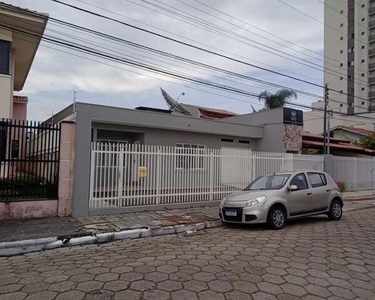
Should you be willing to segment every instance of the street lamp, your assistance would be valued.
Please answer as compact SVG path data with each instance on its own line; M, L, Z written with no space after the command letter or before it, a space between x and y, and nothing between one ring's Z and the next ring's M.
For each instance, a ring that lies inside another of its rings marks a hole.
M185 93L183 92L178 96L177 101L178 102L180 97L185 95Z

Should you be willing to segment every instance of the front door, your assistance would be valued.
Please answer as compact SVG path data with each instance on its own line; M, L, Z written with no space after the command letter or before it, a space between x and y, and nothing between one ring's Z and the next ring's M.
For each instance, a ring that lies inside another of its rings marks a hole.
M298 187L298 190L290 191L287 196L290 215L292 217L305 214L312 210L312 193L310 189L304 173L299 173L292 178L290 185L294 185Z

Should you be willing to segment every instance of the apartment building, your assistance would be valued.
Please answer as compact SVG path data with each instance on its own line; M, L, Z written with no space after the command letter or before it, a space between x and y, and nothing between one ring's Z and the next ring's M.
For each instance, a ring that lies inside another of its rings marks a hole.
M373 130L374 124L362 118L351 116L358 113L375 112L375 0L324 0L324 82L330 88L329 95L329 109L349 115L332 118L333 126L341 125L362 127ZM323 119L318 118L324 114L317 111L305 113L305 130L313 132L323 132ZM312 104L313 108L324 108L324 102L320 101ZM375 117L375 113L367 116Z

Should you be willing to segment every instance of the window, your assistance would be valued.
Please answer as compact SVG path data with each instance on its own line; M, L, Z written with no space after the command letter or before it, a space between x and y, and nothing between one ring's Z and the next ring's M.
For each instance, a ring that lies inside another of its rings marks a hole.
M185 144L179 143L177 144L176 145L176 158L175 165L176 169L204 169L204 155L203 157L205 146L201 145L189 144Z
M278 174L276 175L269 175L261 177L258 178L243 190L275 190L283 188L288 180L290 176L289 174Z
M349 108L353 107L353 103L350 103L349 102L348 107L351 107Z
M238 142L241 144L250 144L250 141L246 140L239 140Z
M10 42L8 41L0 40L0 74L10 75Z
M343 77L341 75L340 80L343 80Z
M348 53L350 53L354 52L354 47L350 47L352 48L348 48Z
M341 55L343 52L343 50L340 50Z
M362 44L361 49L365 49L365 46L363 45Z
M342 10L341 9L340 14L343 14L345 12Z
M355 36L354 33L350 34L349 38L350 37L352 40Z
M343 107L343 104L341 102L340 107Z
M343 93L343 90L340 90L340 93Z
M342 24L341 22L340 27L343 27L343 23Z
M362 58L361 63L364 63L365 61L365 59L363 59Z
M361 35L365 35L365 34L364 30L361 34Z
M362 87L362 91L365 91L365 87Z
M233 139L223 138L220 140L223 142L227 142L232 143L234 140Z
M365 105L365 101L363 101L362 100L361 105Z
M350 75L348 75L348 80L351 80L352 78L352 76Z
M305 175L303 173L299 173L301 174L298 174L292 179L290 184L292 185L296 185L298 188L298 190L303 190L308 188L308 187Z
M340 63L340 67L343 67L343 63Z
M366 75L363 73L360 75L363 77Z
M309 173L311 172L307 173L312 187L314 188L326 185L327 183L326 179L324 174L318 173Z
M354 61L349 61L348 64L348 66L354 66Z
M361 7L364 8L365 6L365 4L362 4Z
M343 40L343 36L342 37L341 35L340 40Z
M365 18L362 18L362 22L366 21L365 20Z

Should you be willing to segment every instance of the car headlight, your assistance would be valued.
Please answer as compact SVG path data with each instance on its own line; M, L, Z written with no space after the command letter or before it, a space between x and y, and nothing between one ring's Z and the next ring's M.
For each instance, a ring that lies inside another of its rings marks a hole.
M263 202L268 198L265 196L261 196L250 200L246 202L246 207L249 207L254 206Z

